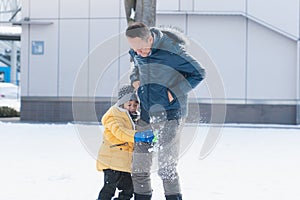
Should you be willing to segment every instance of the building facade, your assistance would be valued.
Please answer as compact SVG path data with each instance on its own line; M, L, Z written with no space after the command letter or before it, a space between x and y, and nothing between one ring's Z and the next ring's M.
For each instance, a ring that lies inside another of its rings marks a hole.
M190 52L197 57L200 51L205 51L208 60L214 64L207 68L207 79L193 91L190 97L190 110L188 120L192 122L217 123L254 123L299 124L300 120L299 102L300 98L299 29L300 19L299 0L279 0L275 2L270 0L229 0L225 2L218 0L157 0L157 26L175 26L182 30L191 40ZM124 32L127 27L123 0L102 1L98 0L44 0L22 0L22 20L18 23L22 25L21 46L21 120L26 121L53 122L84 121L97 121L114 101L119 85L129 81L128 74L130 70L129 57L127 53L129 47L125 40ZM206 58L202 58L201 62L205 68Z

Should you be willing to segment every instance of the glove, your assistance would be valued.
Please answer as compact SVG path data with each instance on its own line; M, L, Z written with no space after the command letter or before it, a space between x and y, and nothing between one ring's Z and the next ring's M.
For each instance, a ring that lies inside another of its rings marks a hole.
M154 138L154 135L152 130L145 130L147 131L140 132L136 132L134 136L134 140L135 142L139 142L152 143Z

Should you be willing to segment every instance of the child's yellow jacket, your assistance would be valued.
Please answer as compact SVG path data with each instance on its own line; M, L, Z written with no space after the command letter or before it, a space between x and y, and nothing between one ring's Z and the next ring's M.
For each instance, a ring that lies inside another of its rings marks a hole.
M114 105L105 113L101 120L104 127L103 140L98 155L97 164L97 168L100 172L105 169L110 169L127 172L131 172L132 155L134 139L134 135L136 131L135 126L127 110L121 108L115 105Z

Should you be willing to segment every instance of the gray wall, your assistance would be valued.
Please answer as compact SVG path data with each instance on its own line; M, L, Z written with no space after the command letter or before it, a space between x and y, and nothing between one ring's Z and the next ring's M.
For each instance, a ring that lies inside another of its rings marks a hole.
M208 83L213 82L209 68L207 80L197 87L191 97L191 101L206 107L208 112L212 102L228 105L226 122L259 123L299 123L297 117L299 113L296 106L300 98L299 85L299 0L279 0L275 2L270 0L229 0L225 2L220 0L158 0L157 11L157 25L174 25L179 27L193 40L206 50L216 67L222 79L225 92L225 96L212 95ZM21 91L22 95L21 120L46 121L72 121L72 101L79 96L82 102L93 103L97 97L97 112L103 113L109 105L110 98L115 96L118 85L127 81L129 67L126 43L123 43L123 33L126 27L126 23L123 4L121 0L102 1L98 0L79 0L75 1L67 0L23 0L22 16L31 18L30 24L22 24L22 58ZM44 55L33 55L31 47L33 41L44 41ZM97 64L106 59L110 55L117 55L102 67L101 74L97 70ZM88 55L95 53L105 46L107 50L94 61ZM234 115L235 111L244 108L246 118L242 119L240 115ZM272 121L273 113L279 109L283 113ZM69 105L53 111L61 101ZM74 92L74 86L82 87L78 93ZM37 101L43 104L43 111L36 105ZM61 119L57 116L65 114L71 117ZM270 117L257 117L262 115ZM101 106L102 101L105 106Z

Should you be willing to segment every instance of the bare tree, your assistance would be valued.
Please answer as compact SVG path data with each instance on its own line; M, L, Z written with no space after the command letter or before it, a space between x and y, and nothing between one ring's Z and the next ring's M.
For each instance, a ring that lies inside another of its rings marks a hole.
M156 0L125 0L125 9L127 21L128 25L129 24L135 21L138 22L142 22L151 27L151 26L155 26L156 20Z
M125 10L127 22L128 25L133 22L135 21L135 15L134 17L136 10L136 0L124 0Z

